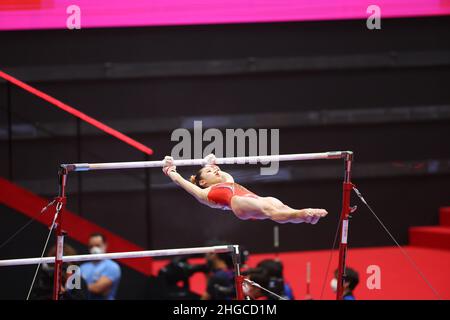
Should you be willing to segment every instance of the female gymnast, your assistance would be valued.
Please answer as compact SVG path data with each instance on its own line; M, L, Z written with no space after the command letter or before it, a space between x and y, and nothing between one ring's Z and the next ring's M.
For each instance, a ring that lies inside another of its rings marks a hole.
M225 210L231 210L239 218L244 220L251 219L259 219L257 220L270 219L279 223L307 223L316 224L320 218L324 217L329 213L323 209L294 209L284 204L279 200L273 197L260 197L235 182L231 175L221 170L215 163L215 156L211 154L204 158L206 165L199 170L195 175L191 176L190 181L185 180L177 171L172 157L166 156L164 160L163 172L168 176L177 184L193 196L201 203L213 208L217 208Z

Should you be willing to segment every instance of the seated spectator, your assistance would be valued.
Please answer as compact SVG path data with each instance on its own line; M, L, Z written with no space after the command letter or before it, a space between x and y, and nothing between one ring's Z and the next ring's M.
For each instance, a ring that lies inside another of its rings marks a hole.
M93 300L114 300L116 296L121 276L121 268L117 263L108 259L101 260L84 263L81 266L81 275L88 285L88 299ZM95 233L90 236L88 244L89 250L91 254L96 254L105 253L107 249L107 244L106 239L103 234Z
M343 300L356 300L356 299L353 292L359 282L359 274L354 269L346 267L346 275L344 280L343 293ZM336 269L334 273L334 277L331 281L330 284L332 289L335 293L337 292L338 276L338 270Z

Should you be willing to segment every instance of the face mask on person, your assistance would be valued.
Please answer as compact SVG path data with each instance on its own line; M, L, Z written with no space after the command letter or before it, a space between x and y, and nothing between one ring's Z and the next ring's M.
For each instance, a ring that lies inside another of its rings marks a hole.
M337 288L338 280L335 278L333 278L330 282L330 286L333 291L333 292L337 292Z
M91 254L100 254L105 253L105 249L102 247L96 246L92 246L94 247L91 247L89 251L90 251Z

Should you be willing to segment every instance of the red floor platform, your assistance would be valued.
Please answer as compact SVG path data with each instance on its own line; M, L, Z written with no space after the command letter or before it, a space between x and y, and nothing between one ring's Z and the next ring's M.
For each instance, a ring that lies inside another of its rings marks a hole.
M354 293L357 299L378 300L382 299L389 300L437 299L435 295L397 247L377 247L375 248L366 248L350 249L348 253L348 265L360 273L360 282ZM278 257L284 263L284 272L285 278L293 287L295 298L301 300L306 294L306 263L311 262L311 293L314 299L319 299L324 281L327 263L330 255L330 251L323 251L315 251L280 253ZM450 299L450 250L406 246L404 248L443 299ZM372 265L379 266L381 273L381 288L369 290L366 284L370 274L366 270ZM334 299L335 297L329 285L333 272L337 265L338 257L337 251L334 251L331 266L326 282L323 299ZM191 290L201 294L205 288L206 280L204 274L196 274L191 279ZM252 254L248 262L249 267L254 267L260 260L277 257L274 254ZM154 268L156 272L168 261L154 261ZM204 259L191 259L190 263L203 263Z
M409 228L409 235L410 245L415 246L433 248L450 250L450 207L443 207L439 209L439 226L421 226L413 227Z
M434 226L428 226L424 227L413 227L409 229L410 240L410 244L414 246L425 247L450 250L450 227Z

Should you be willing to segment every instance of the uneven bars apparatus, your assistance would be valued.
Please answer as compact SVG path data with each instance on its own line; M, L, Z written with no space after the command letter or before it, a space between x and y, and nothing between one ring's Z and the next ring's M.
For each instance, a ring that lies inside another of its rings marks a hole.
M160 256L170 252L178 252L171 255L183 254L187 249L162 250L121 253L113 253L94 255L83 255L67 257L63 257L63 251L64 235L62 227L62 209L66 202L66 191L67 177L69 172L101 170L128 169L163 167L165 161L140 161L136 162L60 164L59 173L59 193L55 200L60 209L56 211L55 223L57 240L55 257L7 260L0 261L0 266L28 264L35 264L41 262L55 262L54 278L53 299L58 301L62 277L62 262L77 261L84 261L75 259L95 260L93 258L100 260L106 258L126 258L152 256L152 252L159 252ZM345 169L343 185L343 194L342 209L340 219L340 237L339 256L337 300L343 300L343 283L345 276L349 219L354 209L350 207L350 196L353 185L351 181L351 172L353 157L353 151L334 151L330 152L280 155L217 158L215 163L219 165L224 164L266 163L276 161L293 161L331 159L345 159ZM228 246L228 252L232 252L235 266L236 296L238 300L244 299L242 285L244 280L240 272L239 246ZM190 159L188 160L174 160L173 165L178 166L191 166L208 164L204 159ZM207 250L208 247L202 249ZM204 253L204 251L196 253Z

